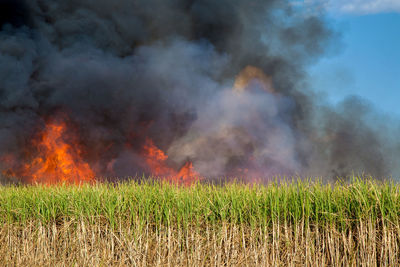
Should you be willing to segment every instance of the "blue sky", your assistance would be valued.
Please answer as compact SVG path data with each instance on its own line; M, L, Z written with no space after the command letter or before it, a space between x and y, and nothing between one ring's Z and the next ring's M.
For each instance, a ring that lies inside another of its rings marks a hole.
M325 56L315 65L310 68L310 76L312 85L315 90L323 92L330 101L334 103L338 102L349 95L358 95L370 102L379 110L387 113L400 116L400 0L352 0L348 1L336 0L329 1L305 0L304 3L314 8L321 7L327 10L329 18L334 28L341 32L341 45L337 52Z

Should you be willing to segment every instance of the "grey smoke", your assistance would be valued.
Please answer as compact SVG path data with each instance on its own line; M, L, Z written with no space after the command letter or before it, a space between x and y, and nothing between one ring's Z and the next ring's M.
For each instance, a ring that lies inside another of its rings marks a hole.
M41 0L21 1L0 1L0 156L12 154L23 162L28 159L25 152L36 133L43 128L46 120L59 114L68 114L68 123L78 130L81 144L86 148L82 156L96 171L99 176L129 176L149 171L144 165L140 149L148 136L169 155L169 165L178 169L188 160L192 161L196 170L211 179L239 176L262 174L266 179L275 175L314 175L329 178L361 172L379 177L399 174L395 160L399 153L399 141L391 137L397 129L389 126L387 131L381 132L377 127L383 127L364 114L376 114L359 99L349 99L340 107L331 107L303 88L307 85L305 69L335 44L336 35L325 22L323 17L298 15L287 1L269 0L115 0L83 0L77 1ZM262 69L270 78L274 92L266 92L255 79L245 91L239 94L233 91L235 76L248 65ZM13 168L3 161L2 169Z

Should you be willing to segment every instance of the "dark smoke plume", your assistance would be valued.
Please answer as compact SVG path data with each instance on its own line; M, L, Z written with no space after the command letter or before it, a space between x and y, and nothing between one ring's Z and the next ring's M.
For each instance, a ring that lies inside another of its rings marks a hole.
M360 172L379 177L399 174L396 163L391 161L399 156L399 143L392 135L396 129L374 122L375 114L362 100L355 98L348 99L338 107L329 107L307 90L306 67L313 63L334 44L336 36L322 17L300 14L294 10L288 1L268 0L41 0L18 1L2 0L0 7L0 156L12 155L22 162L26 160L31 141L47 120L59 114L68 114L68 124L78 132L81 145L85 148L81 155L95 170L98 176L129 176L149 172L142 164L141 150L146 138L150 138L169 155L169 165L178 168L190 159L198 172L210 179L239 176L314 175L329 178ZM235 77L247 67L249 71L260 70L265 74L264 81L255 78L241 88L235 88ZM4 171L12 166L4 159L1 167Z

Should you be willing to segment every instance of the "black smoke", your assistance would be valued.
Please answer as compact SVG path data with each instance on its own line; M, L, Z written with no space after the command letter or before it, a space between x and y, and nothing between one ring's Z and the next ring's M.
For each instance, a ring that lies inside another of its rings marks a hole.
M25 25L29 25L30 21L30 16L29 9L24 0L1 0L0 3L0 27L2 27L7 24L9 24L15 27L20 27Z
M150 171L143 164L141 149L148 137L169 154L169 165L178 169L188 160L192 161L196 170L210 179L227 176L263 175L267 178L276 175L315 175L329 178L361 172L379 177L398 174L390 157L397 155L397 140L389 140L385 135L394 131L379 132L371 119L364 114L372 112L360 99L349 99L339 107L329 107L307 90L306 69L335 44L337 35L321 16L300 13L290 5L290 1L266 0L75 0L68 1L49 0L0 1L0 156L11 154L21 162L29 160L26 151L35 135L52 118L62 116L78 133L83 150L82 156L96 171L98 176L130 176ZM254 79L241 94L233 91L235 76L248 66L254 66L263 71L273 87L268 92ZM2 165L3 171L11 167L5 160Z

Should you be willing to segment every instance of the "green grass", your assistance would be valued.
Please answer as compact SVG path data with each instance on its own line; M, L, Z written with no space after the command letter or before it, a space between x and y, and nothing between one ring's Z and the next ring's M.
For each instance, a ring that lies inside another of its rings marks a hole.
M190 187L182 187L165 183L154 182L140 183L132 182L115 185L111 184L103 184L76 186L8 186L0 187L0 223L21 224L34 221L46 224L60 221L77 220L84 220L88 222L102 221L113 226L120 225L139 224L155 226L172 226L180 227L226 223L259 227L270 227L277 222L284 224L297 224L334 226L342 231L351 228L361 220L365 219L388 224L400 225L400 202L399 185L389 182L379 182L354 178L350 183L323 184L319 182L304 181L272 183L266 186L258 185L229 184L222 186L203 184L197 184Z

